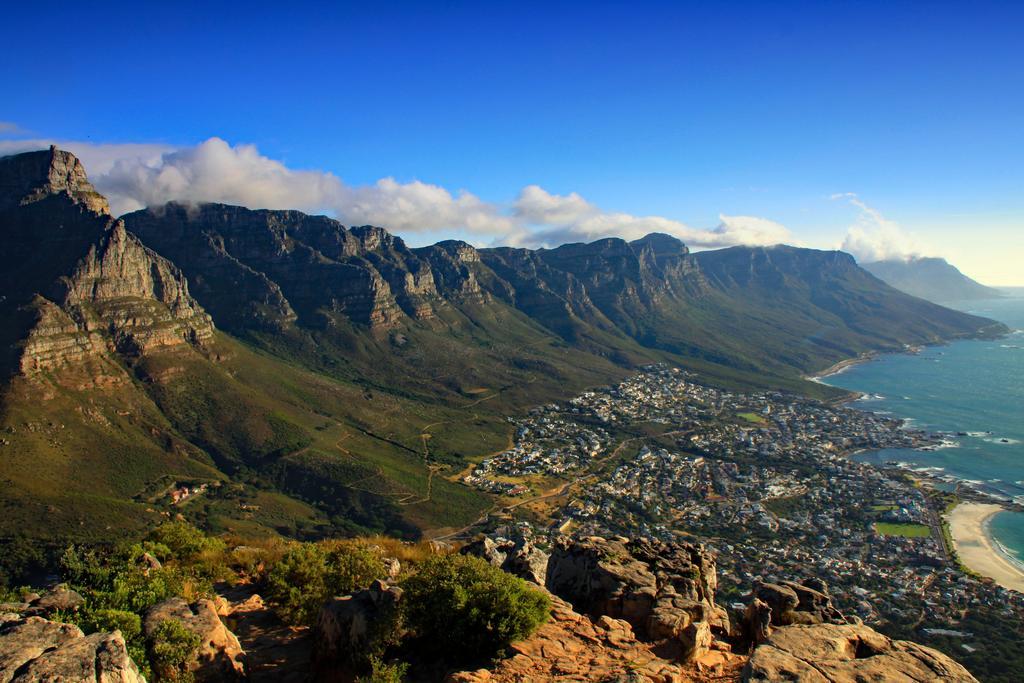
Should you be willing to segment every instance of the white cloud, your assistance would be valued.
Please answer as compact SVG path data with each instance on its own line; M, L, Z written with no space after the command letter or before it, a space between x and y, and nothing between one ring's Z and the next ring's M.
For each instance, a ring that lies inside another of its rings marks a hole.
M695 228L679 221L659 216L636 216L626 213L604 211L575 193L554 196L535 184L523 189L513 206L513 213L527 224L526 228L512 238L519 244L551 246L567 242L585 241L614 236L630 240L655 232L670 234L680 239L693 248L714 248L741 244L766 245L792 241L792 234L782 225L764 218L720 215L718 226L710 230Z
M0 135L12 135L23 134L24 132L19 125L13 122L5 121L0 121Z
M886 218L881 212L862 201L856 193L848 192L834 194L829 198L834 201L843 199L858 209L858 215L855 223L850 226L840 247L844 251L851 253L860 262L864 263L882 260L904 260L923 255L925 251L915 236L907 232L896 222Z
M711 248L742 244L773 244L793 240L786 227L764 218L720 215L717 227L702 230L662 216L642 216L603 210L576 193L555 195L534 184L523 188L507 209L465 191L452 192L440 186L419 181L403 183L387 177L369 185L352 186L329 172L291 169L261 154L254 145L234 145L215 137L193 146L178 147L156 144L101 144L71 141L35 140L0 141L0 154L44 148L53 143L78 155L94 184L108 199L115 215L173 200L193 203L219 202L255 208L296 209L311 213L326 213L349 225L378 224L399 234L422 233L429 237L455 234L477 243L550 246L573 241L589 241L605 237L635 239L654 231L674 235L695 248Z

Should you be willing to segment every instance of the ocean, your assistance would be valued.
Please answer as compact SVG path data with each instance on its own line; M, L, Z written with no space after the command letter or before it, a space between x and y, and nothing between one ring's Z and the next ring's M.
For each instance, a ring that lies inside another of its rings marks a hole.
M1015 331L1010 336L994 341L957 341L944 346L928 347L916 354L888 354L866 363L855 365L821 380L831 385L860 392L867 395L852 406L907 419L909 426L950 434L948 444L934 451L886 450L862 453L855 459L876 464L897 461L919 468L929 468L932 474L966 482L981 492L1024 503L1024 288L1007 289L1012 298L957 304L953 307L1003 322ZM988 530L1004 551L1024 567L1024 513L1004 512L994 516Z

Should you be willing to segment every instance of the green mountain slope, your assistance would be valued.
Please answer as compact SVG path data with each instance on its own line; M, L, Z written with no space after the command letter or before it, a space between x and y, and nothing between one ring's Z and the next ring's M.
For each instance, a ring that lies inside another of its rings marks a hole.
M0 159L0 226L12 255L0 269L4 383L0 400L0 537L18 532L49 539L109 539L179 513L211 528L310 537L375 531L414 538L424 530L463 527L494 503L491 497L460 485L457 477L470 463L509 444L511 414L623 377L642 364L662 360L700 371L707 381L738 387L781 388L819 395L839 393L800 377L862 351L1000 332L998 325L901 294L860 269L844 254L789 248L724 250L693 255L675 238L656 234L631 242L613 239L546 250L481 249L454 240L414 250L379 227L347 228L328 218L212 204L190 207L173 204L113 219L73 155L53 150Z

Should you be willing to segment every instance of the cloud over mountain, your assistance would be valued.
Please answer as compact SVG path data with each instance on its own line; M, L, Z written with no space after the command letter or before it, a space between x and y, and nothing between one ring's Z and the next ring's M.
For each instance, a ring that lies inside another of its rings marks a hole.
M793 241L790 232L782 225L766 219L746 216L719 216L720 224L711 230L690 227L679 221L658 216L636 216L626 213L604 211L576 193L565 195L553 195L536 185L529 185L522 190L513 205L513 214L524 222L529 229L517 241L533 245L546 245L591 240L612 236L634 239L652 232L659 232L674 235L694 248L712 248L743 244L765 245Z
M865 203L855 192L832 194L831 199L835 201L846 201L858 209L858 215L855 223L850 226L840 248L845 251L854 255L857 260L863 263L886 260L904 260L924 255L924 248L913 235L907 232L896 222L886 218L881 212Z
M57 144L81 157L95 186L108 197L115 215L168 201L232 203L252 208L291 209L332 215L347 224L378 224L401 234L455 231L474 242L542 246L614 236L633 239L654 231L675 235L694 248L709 248L743 244L773 244L793 241L791 233L781 224L759 217L721 215L716 227L702 230L663 216L641 216L604 210L577 194L555 195L534 184L523 188L509 207L488 202L465 190L454 192L440 186L416 180L404 183L388 177L368 185L351 186L332 173L312 170L295 170L261 154L254 145L233 145L215 137L193 146L178 147L156 144L103 144L35 139L0 141L0 155Z

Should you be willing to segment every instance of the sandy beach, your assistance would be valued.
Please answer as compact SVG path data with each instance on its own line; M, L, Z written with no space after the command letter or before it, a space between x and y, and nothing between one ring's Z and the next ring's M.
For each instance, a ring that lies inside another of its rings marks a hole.
M956 549L963 564L977 573L991 578L1003 587L1024 592L1024 572L1002 554L988 534L988 521L1004 508L996 504L972 503L960 503L947 517Z
M804 379L820 382L823 379L842 372L853 366L873 360L878 355L872 352L868 352L853 358L846 359L838 362L819 372L812 375L805 375Z

